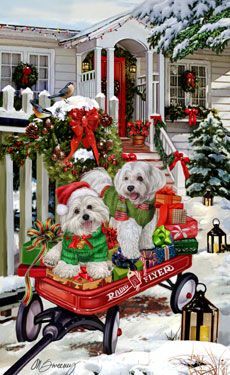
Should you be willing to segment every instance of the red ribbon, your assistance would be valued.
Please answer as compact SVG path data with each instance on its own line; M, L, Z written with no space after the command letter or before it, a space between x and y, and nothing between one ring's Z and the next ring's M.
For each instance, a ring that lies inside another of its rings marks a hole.
M165 185L165 186L156 192L156 194L161 194L172 195L176 195L175 191L172 189L173 188L167 185Z
M169 169L172 170L175 166L178 161L182 162L181 163L181 164L185 178L186 179L188 179L190 175L189 171L186 164L188 164L190 161L189 157L184 157L183 154L178 151L175 151L173 155L174 155L174 159L172 163L170 164Z
M198 110L195 108L187 108L184 110L185 114L189 116L189 125L191 126L196 125L197 121L197 117L196 117L198 113Z
M157 228L158 227L162 225L165 225L167 222L169 211L169 210L176 209L183 209L184 207L183 203L164 204L158 202L156 202L155 207L158 208L159 208L159 215L157 224Z
M81 241L84 241L90 248L91 249L93 248L92 244L87 240L93 236L89 235L85 235L81 236L73 235L72 241L68 247L71 248L76 249Z
M136 154L132 153L122 153L122 159L126 161L127 162L136 161L137 159L137 158Z
M99 154L94 133L97 128L99 124L99 114L96 108L94 108L88 111L84 109L74 109L69 112L69 117L71 118L70 125L74 133L74 136L70 144L71 151L64 161L69 161L78 148L81 142L86 149L91 148L94 154L97 163L99 166Z
M154 126L155 126L159 123L157 122L162 122L162 118L160 114L155 114L157 115L153 115L149 117L154 120Z
M79 275L74 276L73 279L75 280L84 279L89 281L93 281L93 278L88 275L86 268L86 266L80 266L80 270L78 274Z

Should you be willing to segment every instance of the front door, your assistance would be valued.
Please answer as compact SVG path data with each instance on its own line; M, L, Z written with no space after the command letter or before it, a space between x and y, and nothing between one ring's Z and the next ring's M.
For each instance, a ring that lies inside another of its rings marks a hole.
M126 136L126 90L125 67L125 58L121 57L115 57L114 60L114 95L118 98L119 102L119 117L118 115L119 120L118 124L119 130L119 135L122 137ZM102 56L102 73L101 71L102 79L102 90L105 93L107 70L107 58L104 56Z

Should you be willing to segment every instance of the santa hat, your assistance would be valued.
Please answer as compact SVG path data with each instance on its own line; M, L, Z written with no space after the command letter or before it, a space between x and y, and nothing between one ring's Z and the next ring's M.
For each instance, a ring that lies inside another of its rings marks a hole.
M89 195L94 196L98 196L96 192L89 187L91 186L87 183L82 181L83 182L74 182L67 185L61 186L60 187L56 189L56 193L59 205L58 203L56 210L56 211L58 215L62 216L68 213L69 209L69 208L74 202L76 198L83 196Z

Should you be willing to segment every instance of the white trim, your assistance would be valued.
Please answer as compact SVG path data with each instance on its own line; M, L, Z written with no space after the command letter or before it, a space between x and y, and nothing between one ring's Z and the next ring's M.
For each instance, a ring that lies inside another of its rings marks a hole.
M206 90L206 107L209 107L211 104L211 63L210 61L195 59L183 59L176 62L171 62L168 58L166 61L167 66L166 69L166 84L165 97L165 101L166 105L170 105L170 65L185 65L187 70L189 65L203 66L206 67L206 83L207 81Z
M55 58L55 50L53 49L48 48L30 47L26 47L10 46L0 45L0 53L4 52L13 53L21 53L21 57L23 62L25 63L29 63L29 55L32 54L44 55L48 55L48 68L49 72L48 83L48 91L50 92L54 92L54 84L55 78L54 74L55 68L54 70ZM1 73L1 63L0 65L0 75Z

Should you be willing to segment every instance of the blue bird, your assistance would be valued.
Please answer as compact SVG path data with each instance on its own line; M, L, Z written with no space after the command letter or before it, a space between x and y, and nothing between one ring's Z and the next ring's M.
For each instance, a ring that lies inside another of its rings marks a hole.
M62 97L60 98L66 99L72 96L74 92L75 87L74 86L73 82L68 82L65 86L65 87L61 89L58 93L48 97L51 99L58 97Z

